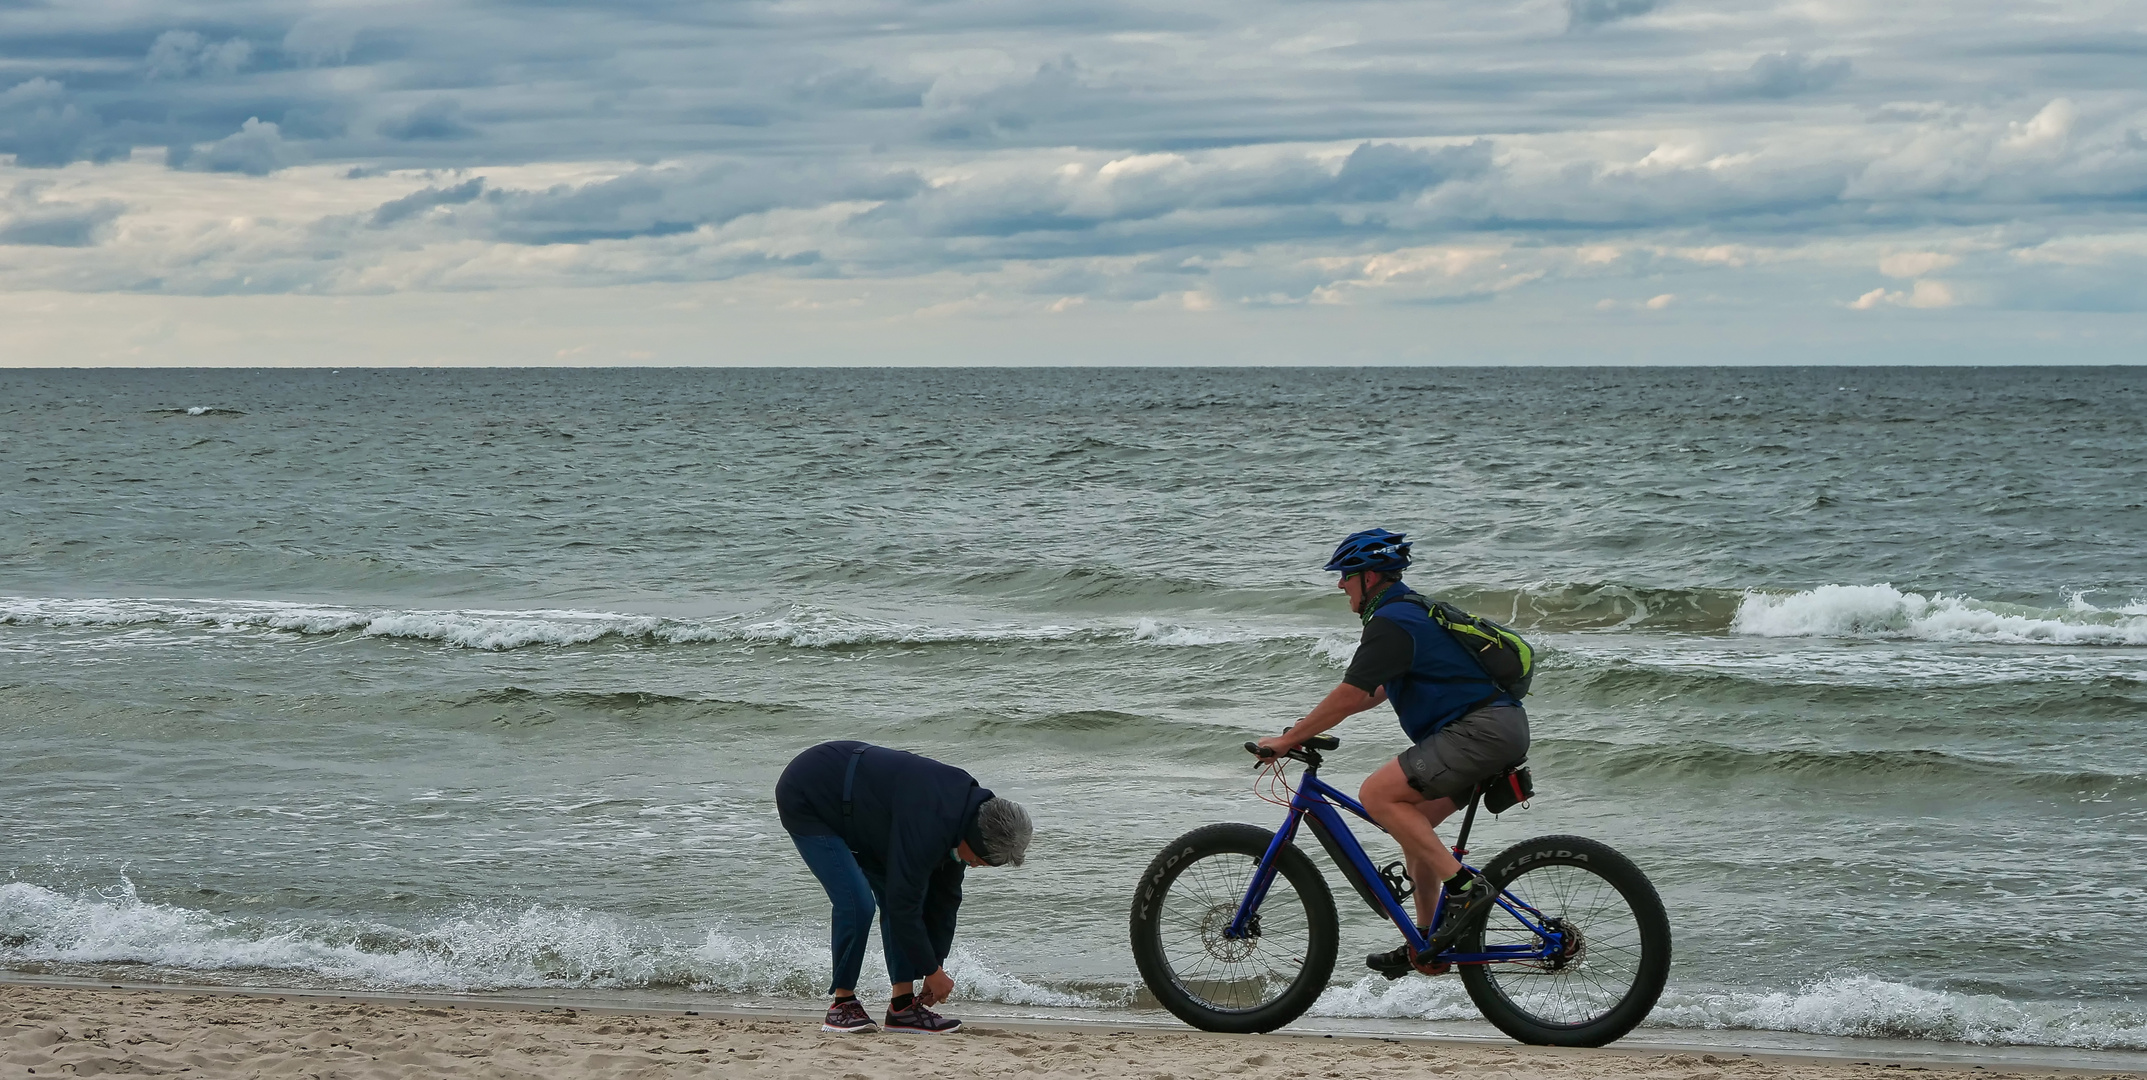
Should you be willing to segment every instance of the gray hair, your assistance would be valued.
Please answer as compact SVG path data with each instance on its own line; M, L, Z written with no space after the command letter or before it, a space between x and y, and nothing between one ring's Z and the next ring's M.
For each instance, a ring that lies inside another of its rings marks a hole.
M985 858L993 865L1022 865L1033 835L1033 825L1027 811L1019 804L1005 798L993 797L980 805L977 818L977 833L988 853Z

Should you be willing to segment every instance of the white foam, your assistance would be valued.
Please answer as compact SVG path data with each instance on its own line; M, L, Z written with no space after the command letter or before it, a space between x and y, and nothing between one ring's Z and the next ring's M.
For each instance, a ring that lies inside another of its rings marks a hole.
M1194 647L1263 641L1272 637L1244 627L1209 627L1189 626L1166 623L1150 618L1140 618L1136 623L1131 634L1133 640L1168 647Z
M1703 994L1667 991L1648 1021L1651 1025L1728 1029L1782 1030L1837 1036L1943 1040L1992 1045L2035 1045L2114 1049L2147 1049L2147 1011L2063 1002L2038 1002L1927 989L1873 977L1858 975L1829 978L1794 991L1766 993L1738 992Z
M1351 985L1330 984L1313 1005L1310 1015L1330 1017L1444 1020L1480 1019L1480 1014L1458 978L1389 980L1379 975L1364 975Z
M125 882L111 889L71 895L20 881L0 887L0 967L125 964L204 973L275 972L296 982L372 989L677 988L809 1000L820 997L827 977L826 940L818 928L750 934L712 927L695 940L672 937L648 923L591 911L544 905L463 908L412 928L355 920L244 919L144 900ZM2037 1045L2147 1050L2147 1011L2137 1006L2026 1001L1929 989L1857 974L1780 992L1669 989L1649 1019L1650 1026L1794 1031L1833 1036L1929 1039L1996 1045ZM1479 1016L1458 978L1388 981L1368 974L1351 984L1328 987L1310 1011L1316 1016L1469 1021ZM958 947L947 964L961 998L1015 1005L1081 1008L1125 1006L1132 993L1074 993L1008 974L981 953ZM882 985L887 976L877 951L871 950L861 982Z
M902 644L1107 641L1173 648L1242 644L1313 642L1313 655L1335 666L1346 664L1355 640L1286 626L1192 625L1145 618L1088 625L992 623L933 625L872 618L851 612L795 605L780 613L705 619L679 619L628 613L576 610L443 610L366 608L279 602L184 598L87 599L0 597L0 625L75 627L177 626L222 631L273 631L312 635L352 633L364 636L436 642L463 648L498 651L531 646L576 646L609 639L664 644L728 643L813 648Z
M829 969L824 935L800 932L750 936L711 928L697 941L678 941L650 925L602 913L545 905L462 908L414 929L363 921L252 920L146 901L125 881L111 889L72 896L20 881L0 885L0 942L0 966L127 964L197 972L278 972L300 980L374 989L427 988L459 991L522 988L632 988L667 987L812 999L823 993ZM1007 1004L1092 1008L1102 1001L1054 989L1000 971L982 954L961 947L947 963L963 997ZM885 967L875 951L869 952L864 982L885 984Z
M1332 668L1345 669L1354 658L1360 639L1354 635L1330 634L1321 636L1314 644L1312 650L1313 658Z
M1830 585L1790 594L1747 592L1730 625L1734 633L1770 637L1912 638L1924 640L2059 645L2147 645L2147 614L2134 614L2133 607L2107 611L2074 597L2065 609L2040 609L1992 603L1965 597L1904 592L1888 584L1856 586Z
M2147 1010L2057 1002L2036 1002L1932 990L1868 976L1844 976L1781 992L1667 990L1646 1023L1654 1027L1790 1031L1833 1036L1936 1040L1993 1045L2034 1045L2113 1049L2147 1049ZM1389 980L1369 974L1348 985L1330 985L1310 1011L1317 1016L1466 1021L1480 1016L1458 978Z
M352 632L367 636L433 641L470 649L503 650L535 645L570 646L612 639L684 644L732 642L823 648L849 645L1067 640L1084 632L1075 627L996 624L945 626L906 624L799 606L780 616L693 620L621 613L566 610L399 610L214 599L67 599L0 597L0 624L81 627L161 624L227 630L271 630L316 635Z

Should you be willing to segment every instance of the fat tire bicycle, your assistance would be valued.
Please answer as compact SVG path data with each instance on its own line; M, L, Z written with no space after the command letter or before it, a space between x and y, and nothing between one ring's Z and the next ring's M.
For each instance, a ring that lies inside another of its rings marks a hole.
M1338 957L1339 919L1327 879L1294 840L1300 825L1307 827L1361 898L1398 928L1413 952L1428 946L1402 904L1414 891L1399 862L1376 868L1338 811L1372 822L1360 803L1318 778L1322 750L1337 749L1340 739L1322 734L1287 755L1305 766L1278 832L1238 823L1208 825L1167 844L1142 875L1131 910L1132 951L1145 984L1161 1005L1196 1029L1236 1033L1270 1032L1299 1018L1326 988ZM1513 1039L1530 1044L1594 1047L1619 1039L1646 1017L1663 990L1671 958L1671 928L1656 889L1633 863L1602 842L1554 834L1514 844L1478 871L1499 891L1496 902L1436 958L1437 970L1456 968L1467 992L1486 1019ZM1471 798L1452 852L1463 858L1484 788ZM1448 899L1442 889L1435 912L1444 915Z

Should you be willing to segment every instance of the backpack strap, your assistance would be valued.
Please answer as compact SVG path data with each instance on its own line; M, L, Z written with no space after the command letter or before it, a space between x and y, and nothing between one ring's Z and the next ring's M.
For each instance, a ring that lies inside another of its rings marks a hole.
M869 747L861 745L853 751L846 768L841 797L841 810L846 826L853 815L853 796L854 782L859 763Z

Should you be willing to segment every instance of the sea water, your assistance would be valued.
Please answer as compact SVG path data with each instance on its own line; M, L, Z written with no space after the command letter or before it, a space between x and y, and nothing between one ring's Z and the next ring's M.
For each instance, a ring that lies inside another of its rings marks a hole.
M1165 840L1209 821L1274 823L1239 744L1287 725L1340 677L1357 625L1320 565L1341 534L1375 524L1411 533L1416 587L1517 626L1536 643L1534 804L1478 827L1478 858L1534 834L1580 832L1623 849L1660 887L1676 931L1676 966L1650 1025L2147 1049L2147 369L1825 370L1262 370L0 371L0 969L21 973L369 989L685 992L806 1005L826 980L824 901L776 823L770 787L790 755L820 740L857 737L944 758L1031 807L1039 829L1027 868L972 873L953 969L970 1001L1103 1012L1146 1009L1125 939L1133 878ZM1393 938L1332 874L1345 915L1344 958L1315 1016L1456 1019L1475 1013L1454 979L1387 982L1353 967ZM1384 710L1350 720L1325 775L1348 788L1403 745Z

